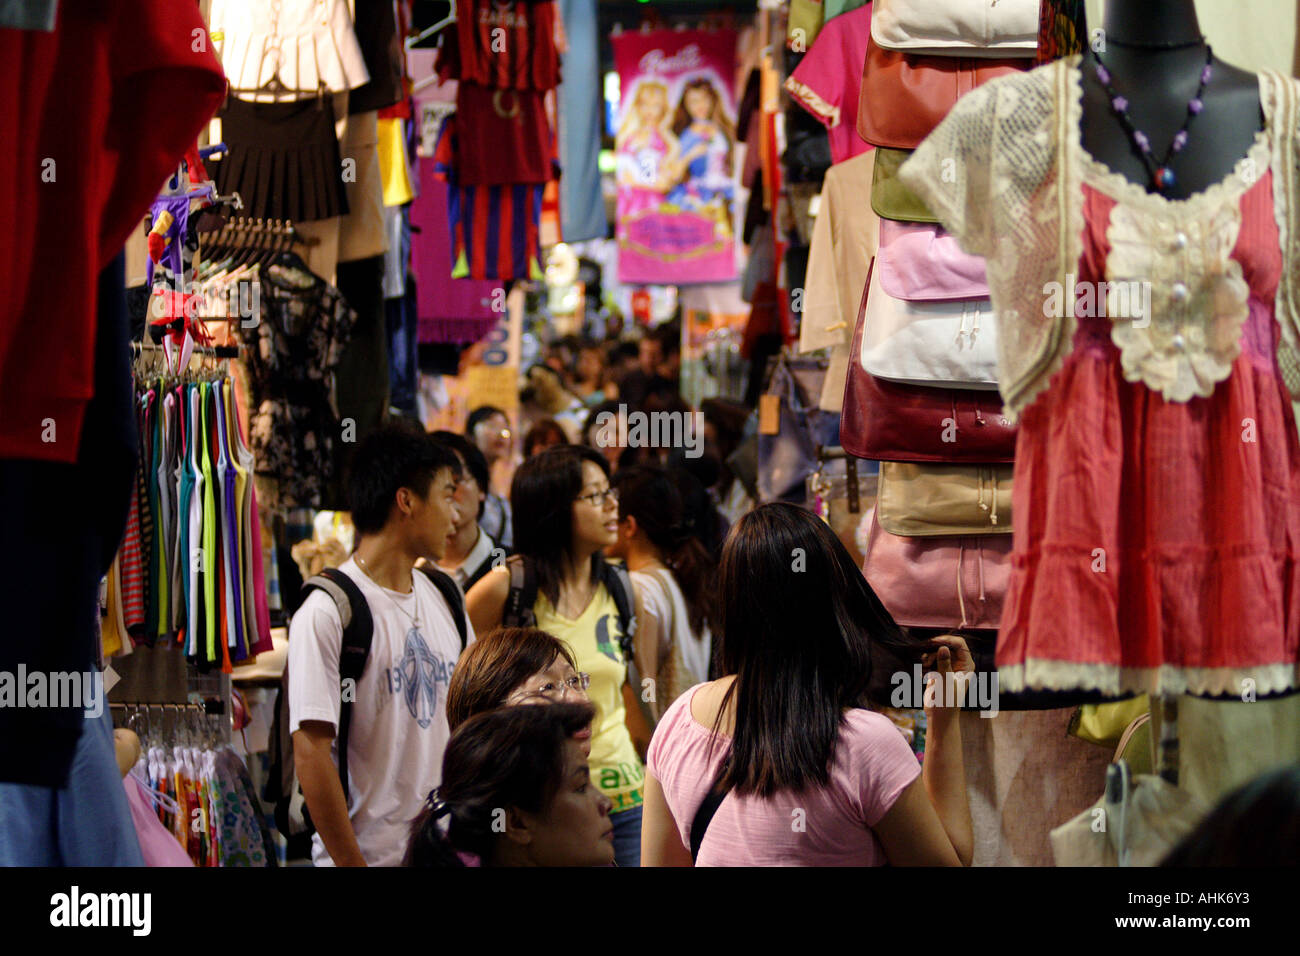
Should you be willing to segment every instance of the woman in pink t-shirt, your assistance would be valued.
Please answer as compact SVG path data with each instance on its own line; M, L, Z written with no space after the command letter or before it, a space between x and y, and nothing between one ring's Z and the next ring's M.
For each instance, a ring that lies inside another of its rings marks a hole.
M873 645L905 653L916 651L890 617L838 539L819 518L793 505L767 504L741 517L727 540L719 569L722 667L730 676L694 687L677 699L660 720L648 752L642 844L642 866L691 866L691 825L714 782L725 793L706 829L694 865L970 865L973 847L957 707L930 707L924 772L901 734L886 717L865 709ZM973 662L961 637L935 638L936 650L924 658L940 673L973 671Z

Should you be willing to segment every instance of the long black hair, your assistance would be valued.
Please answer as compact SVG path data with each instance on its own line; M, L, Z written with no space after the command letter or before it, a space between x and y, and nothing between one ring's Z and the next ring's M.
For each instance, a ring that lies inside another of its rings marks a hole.
M1261 775L1228 794L1218 805L1160 864L1165 867L1294 867L1300 864L1300 766L1290 765Z
M444 754L442 784L433 792L412 824L403 866L452 867L465 865L458 853L478 855L483 865L491 865L495 843L501 837L500 812L514 809L541 814L553 801L565 777L565 743L590 724L596 711L590 704L557 704L507 706L470 718L454 732ZM445 833L440 821L447 820Z
M773 502L754 509L737 522L725 543L719 568L721 660L723 673L737 675L714 724L715 740L727 703L734 697L736 708L732 751L725 779L739 793L768 797L780 791L827 784L844 711L865 706L872 665L872 644L910 654L916 650L879 600L841 542L822 520L799 506Z
M659 467L641 465L618 470L612 480L619 495L619 519L632 515L671 571L685 598L692 630L697 635L702 635L706 627L713 629L717 616L713 577L716 572L715 564L701 540L694 533L693 522L686 512L683 497L673 475Z
M564 557L572 551L573 505L583 486L583 462L590 462L598 467L607 479L610 474L608 463L599 453L583 445L566 445L546 449L521 463L512 480L511 493L515 551L534 560L539 591L554 605L558 604ZM598 551L592 558L592 581L599 581L603 555Z

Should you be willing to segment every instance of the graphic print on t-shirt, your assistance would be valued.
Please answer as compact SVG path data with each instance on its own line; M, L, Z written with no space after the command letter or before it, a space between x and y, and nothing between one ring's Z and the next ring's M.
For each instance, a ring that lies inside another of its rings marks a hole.
M597 649L600 653L618 663L624 663L617 642L620 635L616 634L611 640L610 627L611 614L602 614L596 624Z
M454 666L433 651L417 629L413 628L406 633L402 656L395 666L388 670L388 688L391 693L402 698L410 715L421 729L429 728L438 714L440 700L444 700Z

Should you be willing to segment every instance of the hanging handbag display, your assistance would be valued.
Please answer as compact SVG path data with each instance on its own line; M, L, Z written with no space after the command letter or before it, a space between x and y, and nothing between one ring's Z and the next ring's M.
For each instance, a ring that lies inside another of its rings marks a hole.
M882 530L874 508L871 514L863 572L871 586L896 622L901 626L952 629L957 628L996 629L999 625L1010 574L1011 537L1006 535L983 535L935 538L903 537Z
M875 0L872 11L871 36L874 42L887 49L929 54L992 57L1035 57L1039 27L1039 0L887 0Z
M881 288L889 295L909 301L942 301L990 297L984 258L962 251L956 239L937 225L883 220L880 224L877 260L879 264Z
M882 530L894 535L914 537L1009 534L1012 530L1011 511L1012 465L961 465L884 462L880 468L876 516Z
M897 171L910 156L912 151L877 147L875 154L871 200L872 209L880 218L911 222L938 223L938 219L929 210L921 199L898 179Z
M860 87L856 122L859 136L872 145L909 150L915 149L942 120L961 96L991 79L1028 68L1033 62L1025 59L988 59L966 56L934 56L886 49L869 39Z
M1001 397L996 391L969 389L949 389L903 385L878 378L865 371L857 357L861 352L863 321L858 321L854 330L840 423L840 445L854 457L886 461L939 462L976 464L1007 463L1014 461L1016 429L1003 414Z
M911 302L891 296L882 288L878 257L869 269L868 281L860 304L858 326L863 330L859 348L852 354L865 371L879 378L901 383L937 387L997 390L996 328L991 303L987 298L950 301Z
M779 401L778 429L775 433L763 432L761 412L758 440L758 492L760 502L785 500L803 504L806 496L806 481L818 468L817 450L819 446L832 446L838 443L839 416L820 410L819 405L822 384L827 370L827 361L809 357L790 358L783 353L778 359L762 401Z

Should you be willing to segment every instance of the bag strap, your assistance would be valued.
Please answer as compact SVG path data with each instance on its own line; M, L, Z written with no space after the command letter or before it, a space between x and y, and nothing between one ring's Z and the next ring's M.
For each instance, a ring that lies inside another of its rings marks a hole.
M304 597L312 590L319 589L330 595L338 610L343 629L340 651L339 670L340 683L351 679L355 688L363 672L373 641L373 618L364 595L347 574L336 568L326 568L303 584L302 593ZM348 757L348 742L354 704L347 694L342 694L337 739L338 768L345 799L350 799L347 767Z
M628 661L632 661L637 622L632 594L632 584L629 573L623 563L611 563L607 561L602 562L604 582L615 603L620 621L620 647Z
M654 729L656 722L652 709L642 695L642 679L635 658L635 644L634 640L638 625L630 575L625 565L621 563L602 562L604 582L616 605L621 627L619 644L627 669L627 678L648 727Z
M693 864L697 861L704 837L710 823L726 796L732 789L731 785L723 786L721 782L730 765L730 756L724 761L713 783L696 812L690 828L690 851Z
M465 616L465 603L464 596L455 580L448 574L427 564L417 567L437 588L449 607L459 635L461 652L466 650L468 637Z
M507 560L507 565L510 576L510 585L503 611L502 625L508 627L532 627L537 623L534 609L538 590L535 567L525 555L512 555Z

